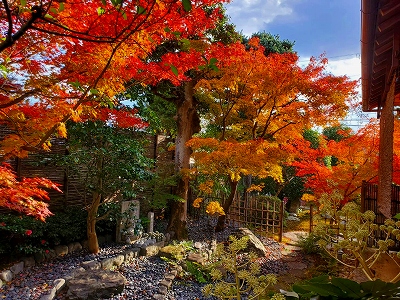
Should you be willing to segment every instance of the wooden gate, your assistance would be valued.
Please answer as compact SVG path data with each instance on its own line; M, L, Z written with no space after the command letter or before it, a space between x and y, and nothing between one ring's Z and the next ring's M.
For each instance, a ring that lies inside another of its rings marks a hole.
M231 206L227 215L227 221L230 225L239 226L244 226L249 228L260 234L273 235L277 235L280 242L282 241L283 229L284 202L275 197L265 196L260 196L245 194L244 198L237 196Z

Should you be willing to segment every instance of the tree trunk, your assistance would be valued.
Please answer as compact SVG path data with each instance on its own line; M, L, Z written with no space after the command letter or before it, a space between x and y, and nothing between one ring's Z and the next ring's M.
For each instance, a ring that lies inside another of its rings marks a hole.
M90 253L98 253L99 249L98 240L96 232L96 225L98 209L100 205L101 199L101 193L96 191L97 192L93 192L92 202L89 207L88 211L87 222L88 249ZM100 156L97 161L97 177L98 191L101 191L103 188L103 181L102 177L103 161L104 160L103 156Z
M167 230L172 234L172 238L179 240L187 238L187 229L186 225L187 221L187 204L188 196L189 178L181 171L190 169L190 160L191 150L186 146L186 142L190 140L194 134L200 130L200 122L196 108L196 102L193 95L196 82L193 80L183 84L184 91L181 99L176 102L177 108L177 134L175 142L175 172L178 176L179 180L175 192L176 195L181 198L181 201L174 201L171 205L171 213Z
M223 204L223 209L225 213L225 215L220 215L218 218L217 224L215 230L216 232L220 232L224 230L225 226L226 215L228 212L231 205L232 204L236 194L238 183L238 181L231 181L230 179L230 187L231 189L229 197L226 200Z
M101 195L97 193L93 193L93 201L90 206L88 211L87 222L87 229L88 245L88 249L90 253L95 253L95 254L99 252L98 237L97 239L96 228L96 221L98 209L100 203Z

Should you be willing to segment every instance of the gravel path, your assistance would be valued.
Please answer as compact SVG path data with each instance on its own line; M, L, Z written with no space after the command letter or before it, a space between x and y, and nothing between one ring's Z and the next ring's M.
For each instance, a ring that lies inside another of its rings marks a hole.
M28 299L37 300L51 288L54 280L58 278L62 278L80 265L83 261L96 260L100 260L106 257L121 253L130 246L112 245L108 246L103 246L99 254L95 255L82 252L78 254L70 255L26 269L10 282L4 285L0 290L0 299L7 300L24 300ZM153 295L158 292L158 286L169 266L166 262L157 257L141 257L128 264L123 264L120 271L128 280L123 293L110 299L111 300L128 299L153 299ZM229 227L222 233L214 234L212 229L214 225L212 219L201 219L203 220L190 221L188 225L189 233L189 238L195 242L210 243L213 238L220 242L226 240L235 228ZM260 259L262 274L273 273L277 274L287 270L287 265L281 260L282 256L281 251L282 245L270 239L261 238L269 253L267 257ZM175 280L172 287L166 296L166 300L206 299L201 292L202 285L195 282L189 281ZM65 292L63 292L54 299L59 300L66 300Z

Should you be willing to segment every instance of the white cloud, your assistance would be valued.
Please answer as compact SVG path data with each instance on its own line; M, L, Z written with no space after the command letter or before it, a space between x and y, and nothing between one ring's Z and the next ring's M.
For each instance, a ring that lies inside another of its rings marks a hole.
M331 73L336 76L341 76L346 75L352 80L359 80L361 76L361 60L359 56L353 56L355 57L344 59L336 60L332 59L328 61L327 71ZM361 86L360 81L357 89L358 93L357 100L360 104L356 109L350 110L346 118L341 122L354 130L358 129L362 126L368 123L369 119L377 117L375 113L368 113L362 112L361 108Z
M361 76L361 62L360 57L354 56L354 57L346 59L335 60L333 59L328 59L328 62L327 71L337 76L347 75L350 79L354 80L358 80Z
M236 29L243 32L245 35L249 36L254 33L265 30L265 25L274 21L274 19L280 16L285 16L290 15L294 12L290 5L291 0L232 0L232 2L226 5L227 13L230 17L232 22L236 25Z

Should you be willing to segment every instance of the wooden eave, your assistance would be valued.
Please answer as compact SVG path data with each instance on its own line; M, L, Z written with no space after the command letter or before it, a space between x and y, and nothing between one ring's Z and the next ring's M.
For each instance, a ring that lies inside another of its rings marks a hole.
M362 74L362 109L366 112L379 112L386 98L392 78L399 75L400 29L400 0L362 0L361 7L361 52ZM395 91L395 106L400 106L400 83L397 83Z

